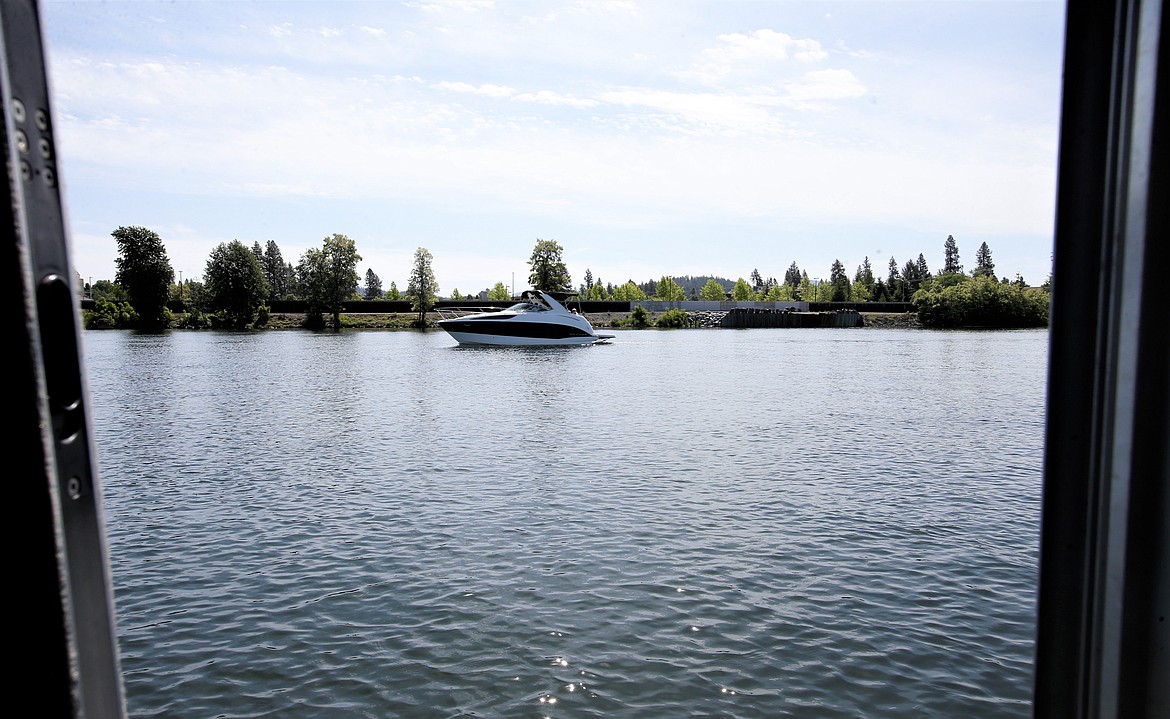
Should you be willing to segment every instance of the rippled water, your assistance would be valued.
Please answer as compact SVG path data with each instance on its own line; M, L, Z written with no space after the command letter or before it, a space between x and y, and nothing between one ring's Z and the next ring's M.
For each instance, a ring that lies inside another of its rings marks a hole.
M1047 332L791 329L618 332L613 345L562 349L459 349L445 334L402 331L217 333L177 331L160 337L105 330L85 335L128 706L134 717L1027 717L1030 707Z

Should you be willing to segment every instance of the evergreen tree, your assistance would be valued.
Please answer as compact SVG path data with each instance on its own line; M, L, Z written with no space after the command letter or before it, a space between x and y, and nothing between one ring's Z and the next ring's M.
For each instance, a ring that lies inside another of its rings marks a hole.
M851 295L851 289L848 277L843 264L840 260L834 260L831 266L829 280L830 285L829 292L829 301L836 302L848 301Z
M230 243L222 243L212 250L204 274L207 306L213 312L218 313L227 326L237 329L244 329L256 323L259 311L269 293L262 269L255 253L256 248L249 250L241 241L235 240Z
M753 269L750 275L751 286L754 292L761 293L765 290L764 282L758 270L759 269Z
M920 281L925 281L931 279L932 276L923 254L920 252L917 262L917 276Z
M375 300L382 297L382 284L378 275L370 268L368 268L365 277L365 289L364 298L368 300Z
M856 279L864 286L867 292L871 289L874 283L875 279L872 269L871 263L868 256L864 256L863 262L859 267Z
M291 265L286 266L278 246L274 240L269 240L260 258L262 267L269 290L269 298L276 299L283 299L289 291L289 277L291 269Z
M976 267L972 272L972 276L977 277L984 276L995 277L994 272L995 266L992 260L992 253L986 242L982 242L976 253Z
M963 271L963 267L959 262L959 252L955 241L952 235L949 235L944 243L944 264L943 273L956 274L961 274Z
M118 244L119 256L115 261L116 272L115 281L125 289L131 305L138 317L138 323L141 328L152 331L165 328L170 324L171 316L166 306L169 295L169 288L174 280L174 271L168 259L164 245L158 234L144 227L118 227L112 234Z
M591 290L594 285L593 274L592 276L591 270L587 268L585 272L584 279L584 286L587 294Z
M899 297L903 301L908 301L913 294L918 288L921 282L918 271L918 265L913 261L908 260L902 270L902 284Z
M563 259L563 247L552 240L542 240L538 239L529 261L531 272L529 279L530 285L535 289L552 292L571 290L572 286L570 276Z
M785 274L784 283L790 287L794 293L797 292L801 282L801 272L797 265L798 264L794 261L787 270Z
M413 265L409 279L406 295L412 304L412 310L418 313L415 325L423 329L426 325L426 315L433 307L438 296L439 288L432 267L432 255L426 248L418 247L415 252Z
M386 293L385 298L389 300L397 301L402 299L401 293L396 286L396 282L392 281L389 289Z

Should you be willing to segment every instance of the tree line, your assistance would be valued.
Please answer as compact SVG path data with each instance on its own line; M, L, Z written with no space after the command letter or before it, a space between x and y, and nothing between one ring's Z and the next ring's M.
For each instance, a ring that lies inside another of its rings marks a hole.
M275 240L262 249L258 241L250 248L238 240L218 245L210 254L202 282L186 279L177 284L161 238L153 230L134 226L117 228L112 234L118 246L115 282L103 280L82 289L95 300L95 309L86 313L86 327L132 327L153 331L174 326L240 328L261 327L267 324L270 300L304 300L306 327L324 328L326 315L340 328L342 303L359 299L408 300L415 315L414 324L422 328L441 291L432 269L432 254L424 247L416 249L405 293L392 282L386 291L374 269L367 269L363 283L356 270L361 259L353 240L339 233L324 238L320 247L307 249L295 265L285 261ZM529 261L531 287L548 291L576 291L582 299L625 301L655 300L820 301L835 302L910 301L926 326L961 326L982 323L997 326L1034 326L1047 324L1048 280L1039 288L1029 287L1022 277L997 279L991 251L985 242L977 249L975 269L965 275L953 235L944 241L944 267L936 274L931 272L922 253L902 266L891 256L885 278L876 276L867 256L850 279L841 260L833 261L826 280L814 280L793 261L781 280L763 277L757 269L733 282L717 277L666 276L639 284L631 279L617 286L603 282L586 269L583 282L575 289L563 257L564 248L554 240L537 239ZM502 281L475 296L486 300L509 300L512 294ZM167 306L178 300L186 310L178 319ZM455 289L450 296L454 301L469 297Z
M341 306L349 300L360 299L357 266L362 259L353 240L340 233L325 237L320 246L306 250L295 265L285 261L276 242L270 240L264 249L257 242L250 248L237 239L214 247L208 258L202 282L189 279L175 283L175 274L161 237L155 231L139 226L121 226L111 233L118 246L114 281L102 280L83 288L95 301L94 309L85 313L85 327L124 327L152 331L174 327L243 329L266 326L270 314L269 303L274 300L302 300L305 304L305 327L324 328L326 315L332 317L334 327L340 327ZM439 289L433 273L430 252L421 247L416 250L406 293L400 293L393 281L386 295L393 299L408 299L419 313L417 323L423 323L426 313L433 305ZM366 274L367 297L383 296L380 281L371 269ZM180 318L167 305L177 301L185 308Z

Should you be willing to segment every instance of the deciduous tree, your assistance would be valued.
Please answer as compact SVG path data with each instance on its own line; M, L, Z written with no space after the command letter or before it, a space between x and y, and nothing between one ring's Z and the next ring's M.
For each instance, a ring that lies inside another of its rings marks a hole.
M488 294L488 299L495 301L505 301L510 299L511 297L510 293L506 285L502 282L497 282Z
M657 284L657 293L656 298L665 301L680 301L685 300L685 290L669 276L663 276Z
M162 329L170 325L171 315L166 306L169 293L169 287L174 280L174 271L168 259L164 245L158 234L144 227L136 226L122 226L111 233L118 245L119 256L115 261L116 272L115 281L125 289L131 305L138 317L139 327L148 330Z
M250 249L237 239L229 243L221 243L213 249L207 262L204 277L207 309L219 315L220 319L226 326L238 329L244 329L255 324L260 310L268 293L267 284L254 248Z
M332 314L334 329L340 329L340 314L343 303L352 297L360 279L355 268L362 257L357 253L354 241L341 233L324 238L321 249L311 248L304 253L298 266L297 273L306 304L307 315L319 317L322 313Z
M707 301L724 301L726 298L726 289L718 282L714 278L708 279L700 291L700 299Z
M529 279L530 284L534 289L553 292L564 291L571 288L571 279L563 258L563 247L553 240L542 240L538 239L529 261L531 272Z
M412 304L412 310L418 313L415 325L421 328L426 327L426 313L432 309L438 296L439 288L432 267L432 255L426 248L418 247L415 252L413 265L409 279L406 295Z
M646 293L641 290L636 283L635 284L632 279L623 285L614 288L611 294L614 300L619 301L638 301L647 299Z

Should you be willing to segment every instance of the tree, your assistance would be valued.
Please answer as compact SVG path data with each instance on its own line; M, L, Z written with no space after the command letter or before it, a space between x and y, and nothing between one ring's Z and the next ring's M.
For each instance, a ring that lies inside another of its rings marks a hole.
M794 295L797 299L807 301L815 299L815 292L809 277L808 278L807 271L801 271L800 279Z
M765 289L764 282L762 277L757 269L753 269L750 275L750 280L753 291L757 293L762 293Z
M584 294L588 294L591 289L593 288L594 284L593 276L590 269L587 268L585 272L584 279L584 287L585 291Z
M855 286L859 284L863 287L867 295L871 290L875 280L871 263L867 255L865 256L861 265L859 265L855 274L854 283Z
M932 276L923 254L920 253L917 260L917 276L920 281L924 281L929 280Z
M830 290L829 301L836 302L841 302L848 301L851 296L851 288L849 280L843 264L840 260L834 260L831 266L829 279L830 285Z
M311 248L303 254L297 272L306 305L307 314L319 318L324 312L332 315L334 329L340 329L341 323L340 316L342 304L352 296L359 281L356 267L362 258L356 251L353 240L340 233L324 238L321 249Z
M130 303L138 317L139 327L148 330L156 330L168 327L172 317L166 306L169 293L169 287L174 280L174 271L169 261L162 241L158 234L142 226L118 227L112 234L117 242L120 255L115 261L116 272L115 281L125 289Z
M379 299L383 294L381 281L378 275L373 272L372 268L368 268L365 277L365 299L370 300Z
M709 301L724 301L726 298L726 289L718 282L712 278L707 281L700 291L699 295L702 300Z
M764 301L776 301L787 302L792 301L793 297L791 288L787 284L771 283L763 297Z
M589 290L586 299L594 301L602 301L608 299L608 298L605 288L602 284L595 282L593 286Z
M291 266L286 265L278 246L274 240L269 240L263 253L261 264L268 286L270 299L283 299L289 291L291 270Z
M206 265L204 280L208 310L218 313L220 319L226 326L238 329L244 329L255 324L260 310L269 291L263 272L254 249L250 249L237 239L229 243L222 243L213 249Z
M396 285L396 282L392 281L389 289L386 293L385 298L389 300L397 301L402 299L402 296Z
M109 280L97 280L92 285L90 289L91 298L96 301L103 300L114 302L123 302L129 300L124 287Z
M533 251L529 262L531 270L529 282L534 289L545 291L558 292L571 288L571 279L562 258L563 248L553 240L542 240L538 239Z
M888 265L888 274L886 284L886 288L892 299L898 300L902 299L902 294L904 291L903 284L903 278L899 270L898 264L895 258L891 255Z
M959 262L959 252L955 241L952 235L949 235L944 243L944 264L943 273L954 274L961 274L963 271L963 267Z
M785 274L784 283L791 288L794 294L798 294L798 290L801 280L801 272L797 265L798 264L794 261L787 270Z
M754 299L754 293L751 287L745 279L741 277L736 282L732 290L732 298L737 301L748 301Z
M972 272L973 277L987 276L994 277L995 264L992 260L992 253L986 242L982 242L976 253L976 267Z
M685 292L681 285L675 282L672 277L663 276L657 284L657 299L665 301L680 301L685 300Z
M918 273L918 265L913 261L908 260L902 269L902 282L900 299L907 302L913 294L919 287L921 283L921 279Z
M623 285L614 288L611 295L615 301L638 301L647 299L647 296L632 279Z
M426 313L432 309L438 296L439 288L431 264L433 259L431 254L426 248L418 247L415 252L413 265L409 279L406 295L411 302L412 310L418 313L415 325L423 329L426 325Z
M511 297L510 293L506 285L502 282L497 282L488 294L488 299L495 301L505 301L510 299Z

